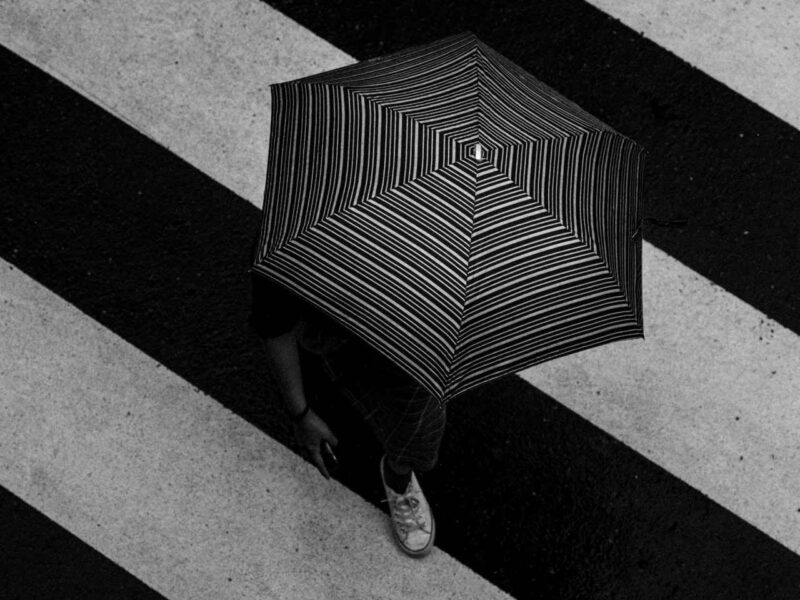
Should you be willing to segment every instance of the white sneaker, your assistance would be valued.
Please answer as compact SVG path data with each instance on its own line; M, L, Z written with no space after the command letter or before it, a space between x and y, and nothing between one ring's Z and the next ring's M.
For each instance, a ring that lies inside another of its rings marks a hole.
M399 494L387 485L384 476L384 463L386 459L385 454L381 460L380 465L381 477L387 498L384 502L388 502L390 508L392 531L395 539L401 549L407 554L414 557L421 557L427 555L433 547L435 535L435 522L430 508L413 471L411 473L411 479L404 494Z

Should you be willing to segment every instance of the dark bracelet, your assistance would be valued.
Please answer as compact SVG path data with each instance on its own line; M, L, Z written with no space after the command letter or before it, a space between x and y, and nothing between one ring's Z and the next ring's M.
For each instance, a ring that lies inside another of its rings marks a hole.
M290 416L291 420L295 423L299 423L306 415L309 411L310 410L310 406L307 402L306 406L302 412L295 416Z

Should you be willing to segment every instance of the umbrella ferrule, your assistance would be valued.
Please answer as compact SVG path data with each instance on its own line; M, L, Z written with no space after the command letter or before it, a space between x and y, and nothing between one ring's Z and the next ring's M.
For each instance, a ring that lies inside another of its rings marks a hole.
M484 147L478 142L469 148L468 153L470 157L476 159L474 160L482 161L486 158L486 151Z

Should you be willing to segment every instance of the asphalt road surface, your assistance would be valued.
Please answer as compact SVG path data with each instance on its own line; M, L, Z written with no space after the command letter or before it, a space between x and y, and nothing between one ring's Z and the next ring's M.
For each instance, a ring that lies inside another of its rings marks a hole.
M625 2L327 2L227 0L213 3L74 3L50 7L0 4L0 50L3 157L0 217L0 598L296 598L493 597L583 599L794 599L800 597L800 477L796 472L800 349L799 289L800 78L790 76L800 61L800 10L791 1L762 7L730 0L699 8L665 9ZM331 396L317 407L340 438L338 483L324 483L299 454L247 319L249 250L259 222L268 129L268 84L421 44L467 30L647 149L645 214L659 219L688 218L686 229L645 229L645 341L614 345L491 382L460 397L452 405L439 467L421 480L437 519L437 550L424 561L411 561L394 550L383 524L377 445L344 400Z

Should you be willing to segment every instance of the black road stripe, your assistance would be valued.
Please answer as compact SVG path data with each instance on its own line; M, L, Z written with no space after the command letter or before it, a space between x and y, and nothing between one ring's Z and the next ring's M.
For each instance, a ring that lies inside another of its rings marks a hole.
M8 52L1 51L3 138L6 142L0 208L0 255L113 331L278 440L290 446L290 428L270 388L256 340L246 325L249 296L247 270L252 242L260 223L257 209L118 120ZM423 481L439 521L439 546L515 597L582 598L796 598L800 590L800 558L751 526L513 375L466 394L451 411L439 468ZM382 493L377 475L379 450L351 411L333 397L317 406L340 437L341 482L378 506Z
M594 7L578 0L428 2L367 0L330 2L273 0L269 4L360 61L469 30L487 44L618 131L642 144L648 151L645 173L645 215L661 218L684 216L691 221L685 230L646 228L645 239L795 332L800 334L800 278L796 277L800 243L800 132Z
M0 486L0 576L0 597L6 600L118 600L127 599L148 600L165 600L163 596L150 588L129 573L11 493Z

